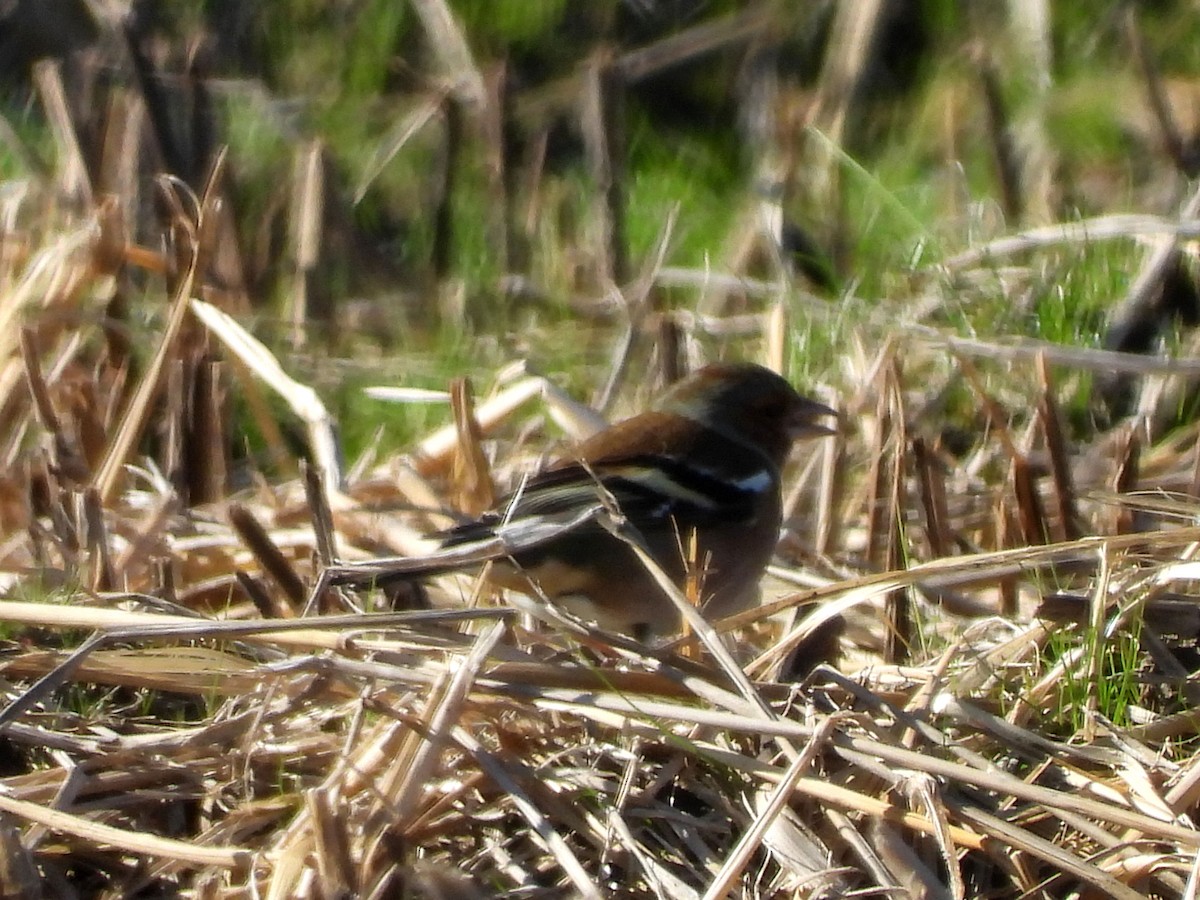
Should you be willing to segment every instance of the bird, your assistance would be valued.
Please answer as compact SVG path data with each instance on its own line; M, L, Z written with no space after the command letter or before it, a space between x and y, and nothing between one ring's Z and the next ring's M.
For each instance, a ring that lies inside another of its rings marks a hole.
M753 363L717 363L704 367L670 387L648 409L594 434L565 456L522 483L490 512L438 535L443 551L490 540L523 530L580 520L580 514L601 504L616 509L640 539L649 554L677 585L698 584L702 613L714 620L748 608L758 599L758 584L775 549L782 523L781 472L795 441L835 433L819 420L838 415L830 407L801 395L788 381L770 369ZM583 518L576 526L555 532L545 541L493 560L487 575L489 584L544 598L582 619L644 641L670 636L681 629L679 613L627 543L594 518Z

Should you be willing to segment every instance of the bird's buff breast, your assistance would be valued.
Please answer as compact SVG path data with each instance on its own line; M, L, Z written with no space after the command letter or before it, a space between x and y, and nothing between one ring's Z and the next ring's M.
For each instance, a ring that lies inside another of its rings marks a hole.
M549 558L522 561L521 567L500 560L493 563L488 576L489 584L536 597L546 598L578 618L630 635L667 636L680 630L679 613L644 564L628 548L613 540L588 543L592 551L586 560ZM723 552L716 563L701 543L695 559L685 564L677 535L649 535L650 551L672 581L690 596L699 596L701 609L711 621L750 608L758 598L758 582L773 550L773 541L739 540L746 537L744 521L727 535L724 528L710 535L738 548L736 553ZM778 533L778 523L769 515L754 525Z

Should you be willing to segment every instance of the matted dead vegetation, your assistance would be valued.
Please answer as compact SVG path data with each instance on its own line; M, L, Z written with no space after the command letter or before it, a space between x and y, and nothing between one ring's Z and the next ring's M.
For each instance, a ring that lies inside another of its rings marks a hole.
M6 893L35 896L41 884L117 897L174 887L206 896L392 896L403 887L417 895L843 896L857 891L1062 896L1084 889L1121 897L1185 895L1200 847L1193 740L1199 720L1186 661L1197 632L1193 557L1200 535L1187 505L1164 492L1196 493L1196 429L1143 449L1132 430L1069 453L1044 355L1035 370L1042 399L1013 424L1003 392L1032 389L1018 377L987 377L918 330L849 365L835 398L846 417L842 435L797 462L788 482L793 518L765 607L675 646L650 649L525 605L523 613L479 596L469 609L368 612L384 600L370 591L312 590L323 567L407 552L437 520L422 512L478 503L481 436L530 410L582 433L595 419L539 375L525 375L477 404L468 427L426 437L405 456L343 472L321 401L231 318L196 298L195 264L215 193L180 208L176 245L190 262L148 333L158 343L136 371L116 351L97 312L120 268L172 269L158 254L127 243L103 208L63 231L57 214L28 197L12 207L4 260L3 447L4 676ZM171 376L199 345L234 373L232 388L277 391L307 428L312 461L307 478L258 483L225 500L184 505L177 487L134 449L151 416L206 421L170 401ZM960 462L905 431L913 403L960 379L974 389L984 426ZM1110 721L1113 648L1137 655L1121 727ZM842 665L814 667L812 636L843 615ZM511 442L500 455L505 468L531 464ZM1155 488L1140 505L1115 491ZM470 581L441 588L471 598Z
M1029 280L1038 253L1111 238L1152 243L1128 307L1145 306L1196 234L1197 198L1175 217L1110 216L1007 235L912 274L913 290L873 307L847 294L834 306L789 282L665 266L672 224L635 275L619 234L605 232L601 264L626 327L596 385L599 408L637 408L636 373L672 374L686 344L783 365L794 322L858 317L839 372L817 388L844 415L840 435L796 456L786 478L789 520L759 608L657 648L600 632L530 600L486 596L469 574L430 585L436 609L404 609L407 593L370 590L372 575L398 569L454 511L476 512L548 448L547 418L572 437L588 433L605 416L519 363L476 394L462 381L450 391L456 423L418 438L403 454L345 462L322 395L252 334L230 262L233 239L219 158L199 197L172 177L158 180L162 251L130 224L136 179L115 138L104 155L109 190L92 192L54 67L41 67L39 88L58 131L61 168L52 179L0 185L0 675L0 892L6 896L519 897L1195 897L1200 874L1197 660L1200 425L1170 430L1197 363L1012 340L968 339L928 324L984 282ZM1065 436L1062 385L1084 373L1138 379L1139 416L1079 442ZM843 4L818 124L837 139L879 4ZM415 3L450 82L435 100L487 89L445 5ZM316 146L298 182L293 339L303 344L320 168ZM770 23L766 4L614 63L630 78L667 56L754 34ZM275 455L228 492L229 393L236 395ZM697 308L660 316L647 299L655 285L701 292ZM949 436L950 397L968 397L967 426ZM579 77L602 101L605 69L587 64ZM603 102L587 137L607 145ZM289 453L284 434L301 433L305 465Z

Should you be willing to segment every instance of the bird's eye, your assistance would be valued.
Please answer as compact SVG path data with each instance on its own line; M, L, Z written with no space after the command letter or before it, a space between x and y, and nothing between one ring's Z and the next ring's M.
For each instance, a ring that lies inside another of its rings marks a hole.
M783 398L776 394L765 394L756 399L755 407L764 415L775 416L782 416L786 411L786 402Z

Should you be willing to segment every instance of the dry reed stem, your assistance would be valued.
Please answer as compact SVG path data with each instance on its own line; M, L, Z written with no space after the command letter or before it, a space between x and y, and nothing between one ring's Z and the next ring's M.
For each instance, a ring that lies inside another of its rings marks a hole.
M890 375L881 356L847 374L844 429L827 457L787 471L789 498L823 465L823 557L811 557L803 526L791 536L812 569L772 569L802 589L722 623L693 622L694 660L582 626L517 627L512 610L356 615L265 621L233 586L235 570L257 583L264 609L286 596L266 587L267 553L250 554L220 510L184 507L152 465L136 466L107 500L79 495L58 466L34 465L7 433L8 448L45 484L37 512L0 534L4 585L66 594L74 605L0 599L0 618L16 637L2 658L9 707L0 724L26 768L1 780L30 865L51 868L79 858L104 869L119 890L152 883L276 896L387 890L461 866L467 896L486 886L599 896L612 868L630 894L686 897L735 893L761 897L903 884L919 866L925 888L962 896L982 870L1005 890L1068 890L1081 879L1116 897L1181 894L1200 836L1188 822L1200 779L1184 748L1199 726L1187 684L1174 696L1166 622L1195 622L1162 604L1190 588L1199 533L1189 501L1111 496L1100 487L1188 489L1195 477L1195 428L1143 448L1135 465L1120 440L1075 451L1049 437L1057 392L1044 371L1040 385L1051 475L1028 471L1030 502L1055 502L1055 516L1034 522L1041 532L1075 520L1088 538L998 549L991 519L1000 462L1026 453L1006 424L1035 378L978 371L977 393L1006 431L975 436L971 454L927 458L926 529L945 557L928 561L924 541L896 535L888 571L863 574L867 442L854 423L870 385L891 382L893 418L937 416L936 393L962 372L944 352L958 337L901 321L894 329L906 368ZM296 585L328 573L300 602L332 586L357 605L350 589L430 561L376 559L380 547L403 545L430 529L426 515L404 506L446 507L445 473L457 442L453 430L420 440L422 477L397 459L315 482L258 483L237 498ZM53 402L61 373L87 354L89 337L42 346L10 344L3 358L42 398L8 392L24 435L52 443L72 422ZM43 315L34 301L49 284L51 307L80 302L89 281L78 269L94 256L96 236L85 233L63 251L32 250L27 266L0 299L5 315ZM795 685L756 680L807 634L836 614L860 620L853 678L820 668ZM523 375L516 391L479 402L472 454L535 397L576 436L600 426L601 417L539 376ZM1141 627L1144 658L1159 666L1135 701L1138 725L1110 726L1099 699L1101 652ZM193 303L198 318L315 426L325 413L320 397L209 305ZM904 667L879 662L881 598L898 590L935 599L913 608L919 653ZM1092 642L1074 636L1080 616L1043 624L1023 618L1050 585L1091 602ZM765 317L758 311L739 320L671 315L683 335L762 338ZM1063 681L1089 684L1091 743L1053 719ZM977 616L998 611L997 585L1010 583L1021 602L1008 621L956 618L947 599L952 593ZM1040 345L974 341L963 355L1034 358ZM76 575L129 584L130 593L88 595L70 585ZM918 493L894 467L883 491L897 511ZM1110 358L1057 347L1045 362L1106 366ZM668 229L636 292L663 282ZM1108 518L1115 502L1132 525L1157 529L1115 536ZM804 605L806 615L786 631L761 619ZM169 269L163 258L125 247L124 263ZM498 472L521 468L525 459L502 444ZM1076 496L1073 516L1061 502L1060 467ZM663 587L687 618L691 601L665 579ZM1122 365L1151 369L1164 364L1118 356ZM885 447L897 467L907 442Z

